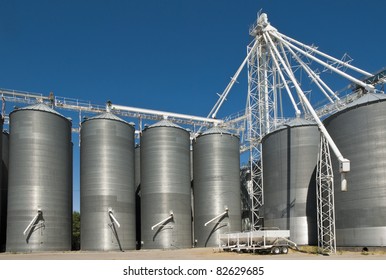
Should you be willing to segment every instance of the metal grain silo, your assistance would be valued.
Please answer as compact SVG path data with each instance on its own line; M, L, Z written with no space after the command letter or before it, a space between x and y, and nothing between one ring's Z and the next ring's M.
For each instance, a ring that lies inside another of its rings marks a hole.
M334 155L332 156L335 180L335 205L336 227L336 238L337 246L386 246L386 138L386 96L382 94L366 94L343 110L331 116L325 120L325 125L344 157L351 161L351 171L347 174L348 192L340 192L340 175L338 171L338 164Z
M240 184L240 162L239 141L238 137L218 127L215 127L208 130L196 138L193 143L194 159L194 193L195 225L194 234L196 246L201 247L218 246L218 235L224 233L241 231L241 207Z
M0 156L1 154L2 164L0 173L0 252L5 252L6 236L7 203L8 177L8 133L3 132L0 141L0 147L1 151ZM1 132L2 130L2 123L0 123Z
M133 126L109 112L84 120L81 129L80 165L81 211L81 250L103 250L101 251L135 249L136 239L134 169L134 130Z
M286 125L267 135L263 138L262 145L263 171L264 205L264 227L277 227L283 230L290 230L291 240L300 245L313 245L317 243L316 189L316 173L317 157L319 149L320 135L318 128L315 123L297 118Z
M190 136L188 132L180 127L166 120L163 120L143 130L141 141L141 232L143 244L143 248L160 248L164 249L183 248L188 248L192 246L191 229L191 222L192 218L191 207L190 157Z
M71 121L56 112L44 104L38 104L13 111L10 115L9 162L8 205L7 234L6 250L10 252L21 251L59 251L71 249L72 207L72 154L71 131Z

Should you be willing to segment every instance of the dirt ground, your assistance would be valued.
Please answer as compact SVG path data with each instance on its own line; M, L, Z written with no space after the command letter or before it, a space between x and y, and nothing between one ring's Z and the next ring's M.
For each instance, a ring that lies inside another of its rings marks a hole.
M265 260L319 260L386 260L386 251L377 249L371 249L367 252L342 250L337 250L336 254L328 256L320 255L311 252L290 250L288 254L270 255L264 255L245 253L227 252L221 251L216 248L193 248L191 249L159 250L146 250L119 252L102 252L80 251L56 252L13 253L0 253L0 260L257 260L255 259Z

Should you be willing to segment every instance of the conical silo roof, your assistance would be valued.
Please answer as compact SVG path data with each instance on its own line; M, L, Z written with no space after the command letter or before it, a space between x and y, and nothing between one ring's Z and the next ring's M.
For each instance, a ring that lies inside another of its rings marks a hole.
M386 100L386 95L384 94L370 93L366 93L361 97L354 101L350 103L344 108L336 113L329 116L323 121L326 126L332 119L333 119L341 114L354 109L358 107L365 106L369 104L377 103L378 102L382 102Z
M163 127L171 127L183 129L183 128L170 121L166 119L164 119L160 121L154 124L153 124L147 128Z
M65 117L50 107L45 104L41 103L36 103L38 104L35 104L21 108L16 109L14 112L16 111L25 110L31 110L47 112L55 114L62 117L67 118Z
M291 120L290 121L279 126L274 130L269 133L269 134L285 129L289 127L292 128L292 127L309 126L316 125L316 122L312 120L308 120L303 118L301 118L298 117Z
M84 122L90 120L103 119L108 120L112 120L122 122L128 124L130 124L129 123L122 119L110 112L105 112L107 113L102 113L102 114L91 117L83 121Z
M226 134L236 136L238 136L225 129L217 126L215 126L213 127L208 129L201 134L201 136L212 134Z
M377 102L381 101L386 100L386 96L385 94L367 93L358 99L348 104L346 108L350 108L366 104L368 103Z
M316 125L316 122L311 120L309 120L302 118L297 118L293 119L284 125L292 127L300 126L303 126Z

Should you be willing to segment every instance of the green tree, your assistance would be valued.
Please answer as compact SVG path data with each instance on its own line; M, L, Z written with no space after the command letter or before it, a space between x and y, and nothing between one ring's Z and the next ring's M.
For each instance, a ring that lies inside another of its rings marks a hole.
M72 237L72 250L80 250L80 213L76 211L74 211L73 214L73 218Z

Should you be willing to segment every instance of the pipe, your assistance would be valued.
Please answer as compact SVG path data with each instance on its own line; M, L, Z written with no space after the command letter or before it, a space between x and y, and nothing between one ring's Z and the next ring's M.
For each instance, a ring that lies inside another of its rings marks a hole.
M210 220L203 225L206 226L210 223L217 219L221 218L223 216L227 215L229 211L230 210L226 207L224 212Z
M42 214L42 212L39 208L37 211L38 212L33 218L29 224L26 228L23 233L23 235L26 235L28 231L32 228L33 225L41 214Z
M293 56L299 63L303 68L309 75L310 77L316 84L323 93L329 100L331 103L335 103L334 102L324 89L325 87L329 92L336 100L340 100L340 99L328 86L308 65L304 63L296 53L290 48L287 49L291 52L291 53ZM323 84L324 88L322 86Z
M258 40L256 40L246 57L238 69L235 74L231 79L231 81L227 86L224 91L220 96L220 97L213 108L212 109L208 116L209 117L216 118L217 114L219 110L229 93L234 84L237 80L237 79L245 65L256 48L258 44Z
M114 110L118 110L132 112L136 113L151 114L160 116L164 116L177 118L190 120L195 121L199 121L217 124L223 123L225 121L221 120L215 119L183 114L169 112L154 110L148 109L144 109L126 106L118 105L112 105L111 109Z
M375 87L369 84L367 84L353 77L323 61L310 54L295 46L289 42L286 41L278 35L272 32L271 34L277 39L289 48L291 48L291 47L309 58L331 70L335 72L354 83L366 89L367 91L372 92L375 90Z
M119 228L120 228L120 224L115 217L113 213L112 209L109 209L108 211L109 215L113 221L118 227Z
M171 219L173 219L173 213L171 210L170 216L165 219L156 224L151 227L151 230L155 230L153 229L160 225Z
M372 74L356 67L346 62L344 62L331 56L324 53L318 50L314 47L311 47L296 40L292 38L278 32L277 32L279 35L285 38L290 41L295 43L307 49L311 52L314 52L328 59L340 64L341 65L345 67L349 68L362 74L371 78Z
M309 110L311 114L316 122L321 132L327 140L337 158L338 158L340 164L339 169L340 173L345 172L350 172L350 162L348 159L344 158L339 149L336 145L332 138L323 124L316 113L309 101L300 87L297 81L292 72L288 67L288 66L281 61L284 68L295 87L303 102ZM273 43L269 35L263 34L264 38L268 41L276 54L280 61L282 59L276 48ZM278 38L281 42L283 40ZM274 35L276 38L278 37Z
M268 48L272 58L276 66L280 76L283 81L283 83L290 99L295 110L297 118L298 117L302 114L301 113L300 110L299 110L293 97L291 91L288 86L287 82L281 70L278 62L272 51L271 47Z

